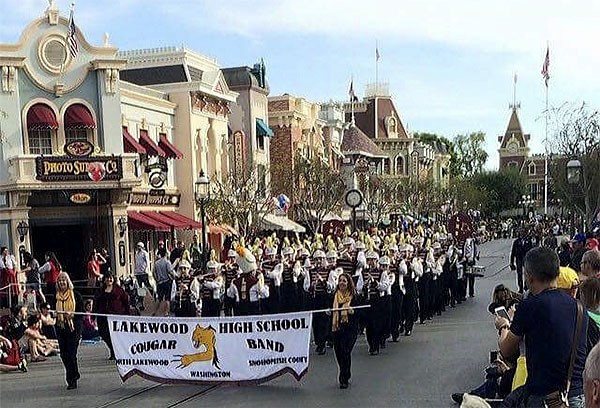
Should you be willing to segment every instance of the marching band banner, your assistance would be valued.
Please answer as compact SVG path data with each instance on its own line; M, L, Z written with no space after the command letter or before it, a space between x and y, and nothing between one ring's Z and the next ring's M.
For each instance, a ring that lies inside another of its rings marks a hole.
M312 323L312 313L306 312L285 314L224 318L189 318L137 316L108 316L108 322L119 373L123 381L136 374L147 379L159 382L205 383L210 382L242 382L258 383L267 381L289 372L297 381L307 372L309 363L310 331Z

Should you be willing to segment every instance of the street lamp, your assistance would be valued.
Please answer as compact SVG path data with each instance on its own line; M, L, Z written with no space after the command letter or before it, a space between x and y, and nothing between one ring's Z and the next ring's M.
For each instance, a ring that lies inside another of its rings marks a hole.
M572 159L567 164L567 180L569 184L577 184L580 182L582 167L581 162L576 159Z
M122 238L127 230L128 223L127 225L127 219L124 217L120 217L117 223L118 228L120 236L121 236Z
M16 228L18 234L20 238L20 242L23 242L25 237L28 233L30 228L29 224L25 221L20 221L22 222L19 222Z
M207 256L206 229L205 209L205 205L210 198L210 180L205 175L202 169L199 174L199 177L195 183L195 198L196 202L200 207L201 218L202 228L202 268L204 268L206 264Z
M535 204L535 200L532 199L530 195L523 195L519 203L523 208L523 218L526 219L527 215L527 209Z

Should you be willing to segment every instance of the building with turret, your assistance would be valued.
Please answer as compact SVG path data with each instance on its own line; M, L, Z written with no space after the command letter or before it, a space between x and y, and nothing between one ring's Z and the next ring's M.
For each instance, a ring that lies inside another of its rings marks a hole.
M386 156L383 160L380 176L386 178L409 178L423 180L428 179L441 186L448 186L449 176L450 154L441 146L433 146L416 141L405 126L390 94L388 84L368 84L363 101L344 104L347 123L354 121L356 125Z
M500 144L498 149L499 157L499 167L500 171L509 169L513 169L517 171L525 177L527 181L527 193L536 202L534 207L543 208L544 204L544 192L545 160L543 154L531 154L529 144L531 136L523 131L518 114L519 105L513 104L511 108L511 113L505 133L497 137Z

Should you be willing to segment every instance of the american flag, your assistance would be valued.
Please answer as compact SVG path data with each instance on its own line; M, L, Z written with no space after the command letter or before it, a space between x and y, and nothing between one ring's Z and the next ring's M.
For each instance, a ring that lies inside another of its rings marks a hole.
M74 21L73 10L71 10L70 15L68 33L67 40L70 54L72 58L76 58L78 51L78 45L76 37L76 27Z
M549 56L549 47L548 45L541 73L545 83L545 86L548 87L548 82L550 77L549 74L550 57Z
M376 47L376 61L379 61L380 57L380 53L379 52L378 47Z
M357 96L356 95L353 88L353 80L351 80L349 91L350 102L354 102L358 100Z

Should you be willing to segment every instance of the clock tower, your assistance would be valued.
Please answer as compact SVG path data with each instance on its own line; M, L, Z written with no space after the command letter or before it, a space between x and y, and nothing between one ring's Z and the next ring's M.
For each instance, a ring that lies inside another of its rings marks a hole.
M498 141L500 142L500 146L498 150L499 154L499 169L503 170L507 168L516 168L520 173L529 154L529 150L528 143L531 135L523 133L518 115L518 111L519 105L513 104L511 107L511 114L505 134L498 136Z

